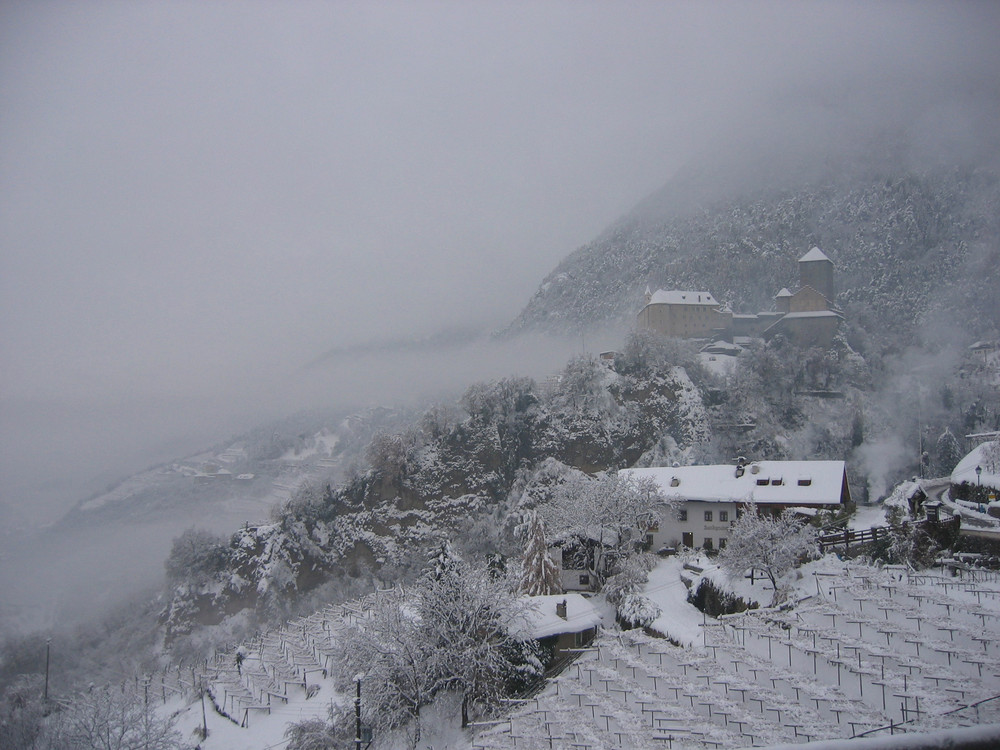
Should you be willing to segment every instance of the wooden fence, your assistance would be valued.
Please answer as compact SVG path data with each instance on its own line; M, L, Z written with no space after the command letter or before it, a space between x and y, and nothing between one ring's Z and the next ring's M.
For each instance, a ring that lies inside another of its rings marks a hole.
M824 553L831 550L841 549L848 550L853 546L870 543L886 537L889 532L887 527L883 526L860 530L851 530L847 529L840 532L823 534L817 536L817 541L820 547L820 551Z

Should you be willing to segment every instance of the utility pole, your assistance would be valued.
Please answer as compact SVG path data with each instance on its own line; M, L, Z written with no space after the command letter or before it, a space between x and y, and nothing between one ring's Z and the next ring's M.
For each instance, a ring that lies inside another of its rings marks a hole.
M202 682L201 689L201 704L203 717L202 740L204 740L208 735L207 720L205 704L205 687L204 682Z
M355 746L356 750L361 750L362 743L361 732L361 680L360 675L356 677L356 694L355 703L356 725L356 733Z
M46 655L45 678L43 699L46 704L48 700L49 676L50 650L51 638L46 638Z

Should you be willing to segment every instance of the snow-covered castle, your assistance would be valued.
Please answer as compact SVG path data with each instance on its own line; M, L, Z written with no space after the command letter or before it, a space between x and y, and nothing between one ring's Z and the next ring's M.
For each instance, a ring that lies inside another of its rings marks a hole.
M733 337L761 337L768 339L780 333L799 346L829 346L844 317L835 305L834 276L833 262L817 246L798 260L800 279L799 289L793 293L785 287L775 296L775 310L753 314L736 314L720 305L709 292L701 291L646 291L646 304L637 316L637 327L656 331L667 336L686 338L708 338L733 342Z

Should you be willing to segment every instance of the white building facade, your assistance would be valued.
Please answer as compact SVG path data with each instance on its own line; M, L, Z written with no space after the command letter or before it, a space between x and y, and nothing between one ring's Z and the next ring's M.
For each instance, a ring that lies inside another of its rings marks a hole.
M649 478L654 480L663 494L676 502L676 509L665 509L656 525L647 532L646 543L652 551L682 546L710 550L725 547L733 524L748 505L755 504L763 511L779 512L787 508L800 508L812 511L837 508L851 501L844 461L760 461L746 464L648 468L620 470L620 475L636 479Z

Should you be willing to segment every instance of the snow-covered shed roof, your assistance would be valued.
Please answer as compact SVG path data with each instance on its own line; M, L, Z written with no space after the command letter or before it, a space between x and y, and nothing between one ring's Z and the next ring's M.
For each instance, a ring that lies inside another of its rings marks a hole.
M972 485L981 484L1000 489L1000 472L996 464L997 460L990 455L993 451L1000 452L1000 441L995 442L985 442L976 447L957 464L951 475L951 484L960 484L965 481ZM982 470L981 474L977 477L975 470L978 465Z
M792 297L793 295L791 291L787 287L783 287L775 296L775 299L780 298L788 297Z
M755 502L763 504L809 505L827 505L840 504L845 491L846 475L845 461L805 460L801 461L759 461L745 465L740 473L736 465L713 465L635 469L623 470L619 473L637 480L648 477L656 481L661 491L668 496L679 496L688 501L719 502Z
M513 629L517 635L537 639L565 633L577 633L602 625L603 621L601 615L591 602L580 594L568 593L557 595L522 597L529 604L521 622ZM566 602L566 619L557 614L557 605Z
M981 351L992 350L998 348L998 343L994 341L980 340L969 346L970 351Z
M701 291L686 291L658 289L651 297L648 304L667 304L682 305L687 304L696 305L700 304L717 305L719 304L710 293Z
M742 347L734 343L730 343L723 341L715 341L701 348L701 352L712 354L723 354L731 356L736 356L743 351Z
M829 257L825 254L817 247L813 247L812 249L799 259L799 262L822 261L830 261Z

